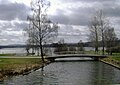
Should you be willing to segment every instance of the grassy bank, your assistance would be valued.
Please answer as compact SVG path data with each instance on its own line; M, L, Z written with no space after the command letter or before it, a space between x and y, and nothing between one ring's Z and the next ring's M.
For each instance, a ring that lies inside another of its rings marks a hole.
M120 69L120 53L112 53L112 55L109 55L107 54L109 53L105 52L106 53L104 54L109 56L107 58L104 58L99 61L101 61L108 64L113 66L119 69ZM99 51L98 54L97 54L93 51L85 51L85 54L93 54L98 55L102 55L102 51Z
M15 56L17 54L13 53L10 54L11 53L9 53L7 54L0 54L0 56Z
M120 69L120 57L110 57L106 58L100 60L105 63L106 63L115 67L119 69Z
M40 68L41 66L42 68L42 62L40 58L0 58L0 79L2 79L6 76L10 76L22 74L26 74L32 70L36 70ZM46 62L47 64L47 61Z

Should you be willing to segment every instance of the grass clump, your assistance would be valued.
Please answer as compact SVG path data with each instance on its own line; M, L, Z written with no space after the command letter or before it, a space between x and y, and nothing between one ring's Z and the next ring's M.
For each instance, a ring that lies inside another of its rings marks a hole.
M16 75L23 74L32 70L36 70L40 68L42 66L42 62L41 58L0 58L0 79L7 75L12 75L10 76Z

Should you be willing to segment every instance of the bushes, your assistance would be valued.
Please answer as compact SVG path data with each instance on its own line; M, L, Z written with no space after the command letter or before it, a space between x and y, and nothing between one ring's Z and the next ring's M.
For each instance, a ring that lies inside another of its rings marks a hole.
M84 48L79 46L70 46L66 44L60 44L54 49L54 53L59 54L74 54L78 53L81 54L82 53L83 55L84 51Z
M72 46L70 46L68 51L76 51L76 48Z
M56 52L67 51L68 49L66 44L59 44L61 45L57 45L59 46L55 48L54 52Z
M120 53L120 46L115 47L107 48L106 51L107 52L112 54L113 52L116 53Z

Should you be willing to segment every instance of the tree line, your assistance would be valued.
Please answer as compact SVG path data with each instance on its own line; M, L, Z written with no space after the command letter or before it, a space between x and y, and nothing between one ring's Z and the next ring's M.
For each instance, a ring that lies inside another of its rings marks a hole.
M54 52L56 54L70 54L83 53L85 49L84 49L82 40L81 40L77 43L73 45L74 44L68 44L64 42L64 39L61 39L59 42L58 40L57 47L55 47Z
M97 11L96 13L92 18L88 27L89 27L90 35L89 33L89 37L88 35L90 41L93 42L93 45L95 49L96 54L98 51L99 45L99 41L100 43L101 41L102 51L103 56L105 51L105 46L107 50L111 55L112 53L112 48L116 46L117 44L118 39L115 32L114 28L111 24L109 19L104 16L106 15L104 15L102 10Z

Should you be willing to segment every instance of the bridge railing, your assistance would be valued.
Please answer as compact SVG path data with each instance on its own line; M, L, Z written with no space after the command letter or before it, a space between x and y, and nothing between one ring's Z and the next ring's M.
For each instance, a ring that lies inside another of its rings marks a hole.
M58 55L63 54L85 54L85 52L83 51L62 51L60 52L53 52L56 54L60 54Z

